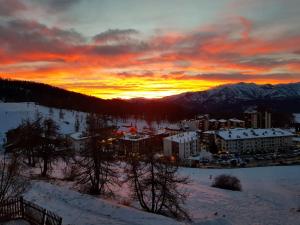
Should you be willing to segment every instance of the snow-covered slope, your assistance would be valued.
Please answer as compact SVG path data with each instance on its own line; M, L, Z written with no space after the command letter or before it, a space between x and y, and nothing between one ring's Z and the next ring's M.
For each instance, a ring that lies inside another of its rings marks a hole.
M184 187L190 194L186 206L190 212L194 225L277 225L298 225L300 220L300 212L298 211L300 206L300 179L299 174L300 166L288 166L284 167L269 167L234 169L203 169L181 168L180 175L189 175L192 183ZM63 217L63 224L78 225L126 225L163 225L190 224L188 223L180 222L161 216L140 211L140 210L120 205L109 201L86 195L70 190L66 187L61 187L40 181L33 181L31 190L26 193L25 197L30 200L58 214ZM223 173L235 175L240 179L243 188L243 192L237 192L219 189L210 187L212 180L210 180L210 174L214 177ZM122 188L123 195L127 193L123 190L128 188L126 186Z
M140 210L120 205L101 199L87 195L78 193L78 192L70 190L64 187L55 186L45 182L32 182L32 187L28 193L26 193L25 198L38 204L60 215L63 219L63 224L74 225L158 225L156 224L171 225L180 224L173 220L172 219L144 212Z
M6 133L9 129L16 128L20 124L22 120L29 118L30 119L34 119L39 112L43 117L50 117L54 119L60 127L60 132L64 134L73 133L75 129L74 122L75 124L76 117L78 117L80 124L80 130L85 129L85 120L86 114L82 112L66 110L61 110L54 108L50 108L36 104L31 102L15 103L6 103L0 102L0 145L2 144Z
M239 83L237 84L223 85L206 91L185 93L178 95L165 98L165 100L170 101L176 102L191 103L203 104L207 102L211 102L218 103L227 102L231 103L239 101L255 100L274 99L296 98L300 98L300 83L295 83L275 85L259 85L252 83Z

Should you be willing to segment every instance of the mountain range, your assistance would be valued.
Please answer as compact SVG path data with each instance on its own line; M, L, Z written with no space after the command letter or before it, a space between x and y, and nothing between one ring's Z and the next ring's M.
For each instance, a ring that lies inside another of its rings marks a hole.
M220 110L225 111L244 110L249 107L262 106L269 108L276 111L287 111L292 112L294 111L299 112L300 108L300 82L295 83L272 85L268 84L264 85L260 85L253 83L242 83L222 85L205 91L193 92L189 92L177 95L166 97L161 100L171 103L175 103L187 108L191 108L198 111L203 111L210 112Z
M104 113L120 116L136 115L139 116L147 116L155 118L185 117L194 115L198 113L210 113L220 115L224 115L239 114L248 108L259 107L267 108L275 112L288 113L300 112L300 82L296 83L273 85L268 84L264 85L260 85L253 83L245 83L229 84L215 87L208 90L196 92L189 92L157 99L137 99L125 100L119 99L105 100L69 91L48 85L32 82L0 79L0 100L5 101L12 101L16 102L29 101L52 107L80 110L80 111Z

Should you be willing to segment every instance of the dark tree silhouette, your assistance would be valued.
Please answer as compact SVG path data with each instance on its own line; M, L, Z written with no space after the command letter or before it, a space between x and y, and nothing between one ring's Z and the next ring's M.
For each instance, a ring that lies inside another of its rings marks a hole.
M104 116L100 117L95 114L89 114L87 117L87 127L86 134L88 137L85 147L82 151L79 159L76 159L76 163L79 167L79 171L77 179L77 183L85 189L89 193L95 195L109 194L113 194L111 186L115 185L119 185L118 177L118 173L116 169L115 162L115 154L116 152L114 148L113 139L115 133L114 131L114 127L108 124L107 120Z
M177 174L178 170L178 163L167 157L159 157L156 155L148 154L141 157L131 158L127 168L128 180L129 181L132 193L132 197L138 201L140 205L145 211L163 215L175 218L179 220L190 220L190 217L184 207L185 202L188 195L185 191L181 189L181 186L189 182L187 177L181 177Z
M58 131L59 129L57 124L52 119L48 118L49 119L45 119L42 123L42 132L40 138L40 144L39 148L37 152L37 156L40 160L42 165L41 168L41 175L45 177L45 176L49 175L48 174L49 169L52 169L52 163L57 160L61 158L65 158L67 156L72 153L71 152L70 145L67 140L60 135Z
M41 117L39 117L33 121L27 120L23 121L20 126L7 132L7 138L6 149L11 152L17 157L23 158L27 159L27 164L31 166L35 166L36 162L41 162L41 176L47 176L53 162L59 158L64 158L72 153L69 147L70 146L67 140L61 136L58 130L58 125L51 119L44 119Z
M16 157L11 157L13 158L7 159L5 155L0 161L0 205L1 205L3 201L8 200L6 199L17 197L23 194L25 190L29 187L29 183L25 178L20 175L20 165Z

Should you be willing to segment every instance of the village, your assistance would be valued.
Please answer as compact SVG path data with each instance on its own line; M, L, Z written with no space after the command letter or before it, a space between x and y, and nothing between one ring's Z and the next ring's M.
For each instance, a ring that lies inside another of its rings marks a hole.
M117 136L109 140L113 146L112 150L114 151L117 158L124 159L131 155L141 155L147 151L151 145L155 149L155 153L159 156L169 156L179 161L182 166L209 168L246 167L299 164L300 160L300 125L299 114L294 114L294 123L287 129L272 127L271 120L272 113L267 111L248 110L244 112L243 120L234 118L228 119L219 119L211 118L209 114L199 115L194 119L182 120L177 123L172 123L154 127L146 125L142 127L133 122L120 124L117 127ZM74 149L79 152L85 147L86 141L90 138L83 132L78 132L67 135L72 144Z

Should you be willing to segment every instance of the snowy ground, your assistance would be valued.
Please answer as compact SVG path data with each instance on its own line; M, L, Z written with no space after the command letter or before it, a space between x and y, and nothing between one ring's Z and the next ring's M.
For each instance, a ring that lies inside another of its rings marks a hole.
M190 196L187 202L187 207L191 214L193 219L193 224L202 225L298 225L300 220L300 212L298 212L300 205L300 175L299 177L300 166L287 166L285 167L269 167L234 169L201 169L181 168L180 174L190 176L192 183L185 187L190 192ZM76 192L67 188L68 184L63 187L51 184L41 181L34 181L32 184L32 189L26 194L26 198L62 216L64 224L89 225L124 224L143 225L162 224L160 225L177 224L187 224L164 217L152 214L146 213L137 209L117 204L117 200L104 200ZM210 187L212 181L209 178L210 175L215 176L223 173L235 175L240 178L243 188L243 192L236 192L214 188ZM125 186L119 190L120 199L129 196Z
M60 128L60 132L63 134L67 134L75 132L75 128L74 124L77 116L80 123L79 129L84 131L85 127L85 123L86 113L76 111L66 110L62 110L63 116L60 116L60 110L55 108L50 108L36 104L31 102L17 103L6 103L0 102L0 146L3 142L5 137L5 133L9 130L15 128L24 120L28 118L32 119L36 118L37 113L39 113L44 117L50 117L56 121Z
M181 168L180 174L190 176L192 183L184 187L191 193L186 206L190 212L195 225L300 225L300 166L289 166L287 167L269 167L234 169L201 169ZM32 181L32 188L27 192L25 197L54 212L63 217L63 224L82 225L113 224L146 225L159 224L163 225L174 224L184 224L165 217L147 213L135 208L123 206L117 203L128 200L128 189L126 185L116 189L117 195L117 200L104 200L86 195L70 190L72 183L63 181L55 181L56 185L40 181ZM51 116L60 126L60 131L65 134L74 132L75 117L79 117L81 130L85 129L85 113L67 110L63 110L63 119L59 115L59 109L52 109L32 103L0 103L0 146L7 130L17 127L23 119L32 118L39 112L46 117ZM214 177L223 173L231 174L240 178L243 188L243 192L234 192L210 187L212 180L209 179L210 175ZM129 119L125 121L119 119L115 122L119 127L137 126L139 130L148 125L146 121L142 120ZM53 176L57 178L63 178L63 171L64 164L60 162L54 167ZM168 126L167 121L159 124L155 123L150 126L155 128ZM35 174L40 172L38 168L27 172ZM134 202L130 206L137 206Z
M5 133L9 130L17 127L22 121L28 118L33 120L39 112L43 117L49 117L56 121L60 128L60 132L63 134L69 134L75 132L75 122L77 117L80 123L79 132L85 130L86 125L85 121L86 113L77 111L69 110L60 110L55 108L51 108L36 104L32 102L10 103L6 103L0 102L0 148L4 141L5 137ZM143 128L151 126L155 129L164 128L171 124L166 121L159 122L153 122L150 124L144 120L131 118L125 119L119 119L115 118L113 122L118 126L120 130L125 131L129 131L129 126L133 126L137 127L138 131L142 131ZM60 116L60 111L62 111L63 117Z
M0 225L29 225L31 224L26 221L22 220L12 220L14 221L10 221L2 223L0 221Z

